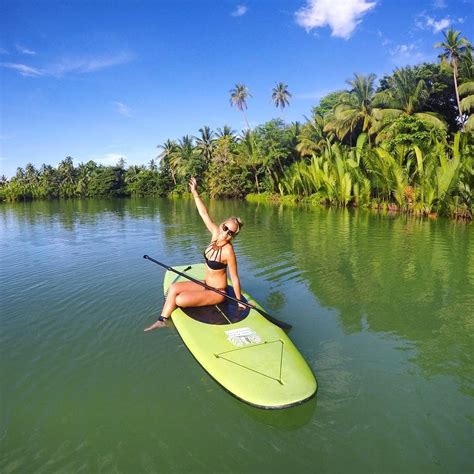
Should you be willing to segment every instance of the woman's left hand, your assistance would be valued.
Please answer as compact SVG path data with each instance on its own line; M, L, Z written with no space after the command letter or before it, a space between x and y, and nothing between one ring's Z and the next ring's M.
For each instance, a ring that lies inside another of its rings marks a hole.
M247 308L246 306L239 302L238 305L239 310L243 310Z
M191 177L191 179L189 181L189 186L191 193L193 193L197 192L197 181L195 177Z

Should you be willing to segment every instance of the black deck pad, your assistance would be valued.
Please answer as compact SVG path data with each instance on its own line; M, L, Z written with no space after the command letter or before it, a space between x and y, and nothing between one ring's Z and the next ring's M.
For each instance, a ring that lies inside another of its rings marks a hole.
M181 310L191 318L204 323L218 325L223 325L238 322L246 318L250 311L250 308L239 309L237 303L227 299L224 302L217 305L198 307L181 308ZM232 286L227 286L227 294L232 297L236 297ZM247 302L247 301L242 295L242 301Z

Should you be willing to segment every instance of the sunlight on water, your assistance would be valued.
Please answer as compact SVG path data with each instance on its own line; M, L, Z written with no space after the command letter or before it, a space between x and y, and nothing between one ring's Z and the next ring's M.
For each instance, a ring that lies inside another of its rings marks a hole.
M472 226L443 220L429 221L366 212L248 204L240 202L211 202L208 209L217 222L232 214L242 216L246 225L235 242L242 285L273 315L294 325L289 335L318 376L319 396L302 406L282 411L265 411L246 406L227 393L200 368L172 328L144 335L143 328L156 318L163 302L162 285L164 270L141 257L146 253L171 266L199 262L209 237L191 201L124 199L26 203L0 206L0 247L2 412L0 430L0 472L184 472L209 472L222 465L225 472L342 472L349 466L354 472L473 472L472 446L474 258Z

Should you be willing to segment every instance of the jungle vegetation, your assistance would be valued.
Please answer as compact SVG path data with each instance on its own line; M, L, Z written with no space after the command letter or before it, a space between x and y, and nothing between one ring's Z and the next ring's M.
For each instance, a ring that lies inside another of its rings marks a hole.
M230 104L243 114L247 128L239 133L225 125L215 131L204 125L196 135L187 135L179 139L169 139L158 147L160 154L146 165L127 167L123 158L114 166L104 166L91 161L76 166L69 155L55 167L45 164L38 169L30 163L18 170L11 179L0 177L0 200L7 201L104 196L177 196L186 194L188 177L196 175L203 191L213 198L244 198L258 200L306 201L321 205L366 207L424 215L442 215L469 219L473 218L474 159L474 70L472 45L460 32L450 29L443 33L443 40L433 46L439 50L440 61L399 68L378 80L374 74L365 75L356 74L347 81L347 89L335 91L322 98L303 123L296 122L289 124L278 118L251 129L248 120L248 102L252 97L247 86L238 82L230 92ZM290 105L291 94L286 83L280 82L271 90L271 101L281 110Z

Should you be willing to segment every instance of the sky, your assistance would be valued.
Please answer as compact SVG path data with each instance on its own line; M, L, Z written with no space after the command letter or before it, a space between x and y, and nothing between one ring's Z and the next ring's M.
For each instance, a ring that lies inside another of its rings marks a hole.
M252 128L274 118L303 122L324 94L347 87L346 81L355 74L375 73L379 79L398 67L437 60L438 51L432 46L442 39L442 30L452 27L474 42L474 0L256 0L242 1L212 0L28 0L0 0L0 173L12 178L18 168L30 163L39 168L43 163L55 166L67 156L73 157L75 165L92 160L105 165L115 164L123 157L128 165L146 164L160 153L158 146L168 139L179 139L186 135L199 135L199 129L206 125L215 130L229 124L237 133L246 127L243 116L229 101L231 89L238 83L246 84L250 93L247 114ZM271 101L271 90L279 82L285 82L292 95L289 107L280 112Z

